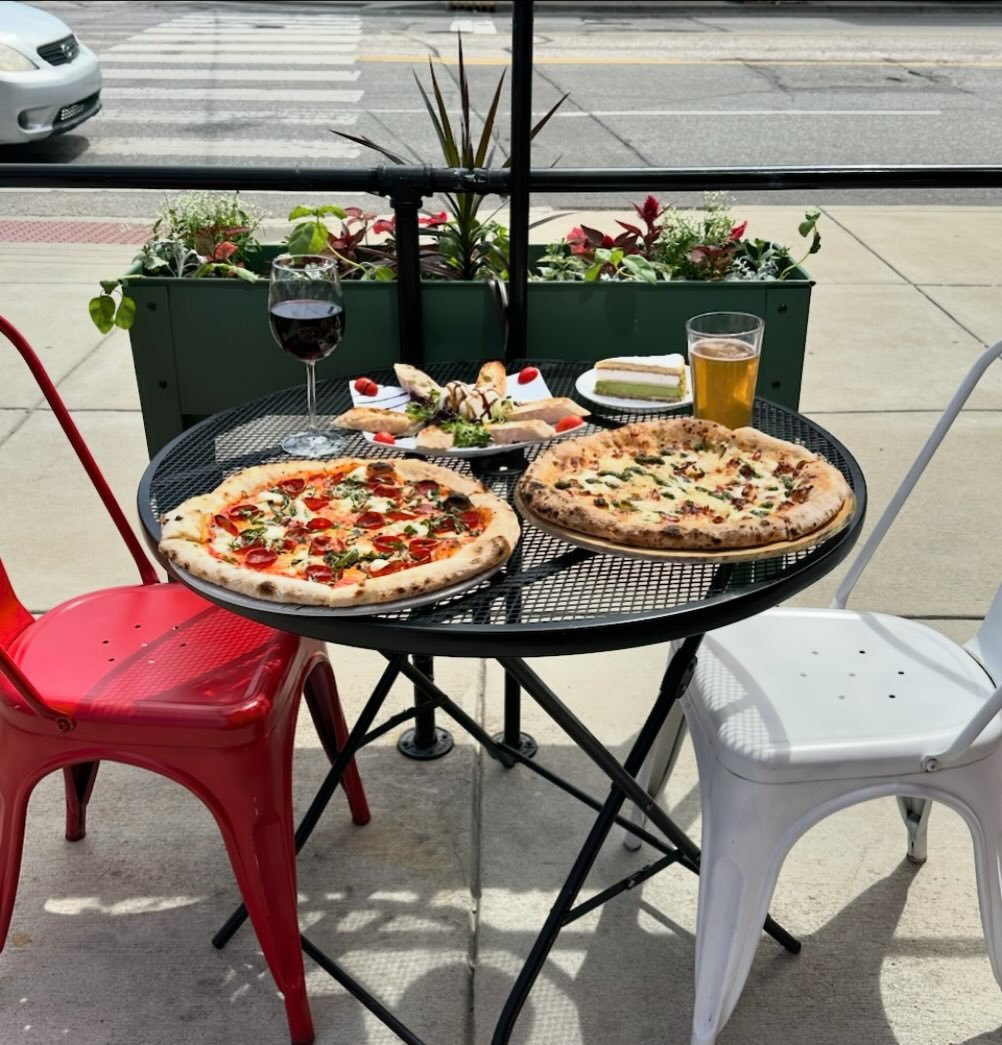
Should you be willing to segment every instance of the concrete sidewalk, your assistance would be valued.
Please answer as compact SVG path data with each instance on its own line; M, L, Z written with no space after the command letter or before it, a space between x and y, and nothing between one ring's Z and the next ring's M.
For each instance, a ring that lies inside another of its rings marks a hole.
M18 901L0 972L0 1045L131 1045L287 1042L283 1010L249 927L219 953L208 942L237 897L222 845L209 813L184 791L152 775L107 763L98 777L85 841L64 842L61 777L48 777L33 798ZM592 820L589 812L524 771L504 771L455 730L457 748L442 761L419 765L396 754L393 734L363 751L359 760L374 816L368 827L355 829L339 796L299 861L303 927L431 1045L486 1045L503 1001ZM905 862L905 835L892 800L839 813L809 833L786 861L772 913L805 942L796 959L764 937L749 982L720 1045L985 1045L1002 1042L1002 996L991 973L980 927L969 838L960 818L940 806L932 815L929 862L919 870ZM1002 331L1002 212L993 209L834 206L822 216L823 249L808 265L815 278L802 408L848 445L866 471L873 522L969 365ZM535 1045L648 1045L689 1041L696 879L671 869L565 929L520 1019L513 1041ZM853 604L926 619L955 639L975 629L1002 575L1002 543L992 538L1002 507L997 471L1002 428L1002 368L988 373L858 589ZM0 241L0 309L35 343L117 493L130 512L146 457L127 334L99 335L85 314L100 279L119 275L135 252L128 244L35 242ZM26 372L8 348L0 384L0 456L8 510L0 514L0 549L22 600L37 612L83 589L132 581L129 562ZM534 666L616 752L624 753L661 678L662 648L599 656L538 661ZM307 960L319 1045L375 1045L399 1040ZM437 680L492 732L501 728L502 680L495 664L455 660L438 665ZM525 727L540 741L540 759L600 795L606 788L572 745L528 704ZM334 647L331 653L349 715L357 711L382 667L378 655ZM699 837L699 802L688 745L666 797L681 825ZM324 773L325 760L305 715L296 756L297 795L303 807ZM747 208L751 234L791 242L803 208ZM589 881L589 893L647 861L621 848L618 838L609 842ZM612 212L562 218L535 233L549 240L580 221L610 227ZM825 604L842 570L797 601ZM402 685L394 697L402 708L411 696ZM971 499L952 493L958 478Z

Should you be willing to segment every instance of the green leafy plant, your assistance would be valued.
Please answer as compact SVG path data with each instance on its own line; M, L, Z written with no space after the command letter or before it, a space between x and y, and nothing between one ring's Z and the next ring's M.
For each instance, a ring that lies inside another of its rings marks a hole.
M128 279L150 276L199 277L234 277L255 282L259 277L248 267L260 246L255 236L261 215L240 201L237 194L194 192L180 195L173 201L167 201L154 222L151 235L133 260L140 272L129 275ZM125 293L123 279L101 281L101 294L90 300L88 307L92 321L103 334L115 328L130 329L135 319L135 301Z
M810 241L802 257L795 262L788 247L758 239L746 239L747 220L736 224L729 212L729 199L719 195L707 195L703 210L692 211L663 206L654 196L648 196L643 203L633 205L642 224L617 221L622 230L616 237L585 225L572 229L563 242L550 244L537 267L537 278L545 280L615 281L640 280L652 283L661 280L781 280L789 277L806 258L820 249L821 239L816 227L820 212L808 211L798 227L799 234Z
M508 261L508 233L491 217L485 220L479 216L485 195L472 192L444 193L449 220L426 230L437 249L422 253L422 268L431 274L446 278L468 280L491 275L506 276ZM485 168L491 165L497 147L495 123L505 77L502 72L482 122L479 135L475 134L470 90L460 34L458 41L458 64L460 107L458 125L454 125L449 115L433 62L429 57L430 94L415 72L414 79L437 136L444 165L453 168ZM376 151L395 164L406 164L403 158L367 137L331 130L335 135ZM530 137L534 139L569 95L564 94L531 129ZM510 160L506 157L501 165L508 166Z

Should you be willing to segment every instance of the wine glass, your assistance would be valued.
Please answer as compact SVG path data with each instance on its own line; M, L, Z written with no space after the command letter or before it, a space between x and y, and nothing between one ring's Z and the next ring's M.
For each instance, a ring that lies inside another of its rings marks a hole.
M321 431L317 425L315 363L333 352L341 340L345 323L342 292L335 260L329 256L284 254L274 259L270 275L268 308L271 331L277 343L289 354L305 363L307 368L308 430L287 436L281 443L282 449L295 456L312 457L332 454L341 447L343 440Z

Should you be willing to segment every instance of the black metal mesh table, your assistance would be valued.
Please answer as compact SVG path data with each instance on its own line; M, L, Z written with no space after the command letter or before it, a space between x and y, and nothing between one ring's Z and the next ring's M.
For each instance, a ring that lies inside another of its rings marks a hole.
M798 413L759 399L753 421L757 428L821 453L844 474L855 495L855 510L844 528L812 547L767 558L734 563L659 561L592 552L525 524L518 548L502 569L459 593L419 607L360 615L322 608L286 606L232 593L179 573L179 578L230 610L278 627L331 642L380 650L389 662L297 832L297 849L306 842L357 749L420 712L417 708L374 727L374 722L395 679L402 673L414 683L428 706L441 709L505 765L523 764L595 810L598 814L516 982L495 1028L494 1045L507 1042L529 991L563 925L675 862L698 874L699 850L635 779L641 766L692 672L702 633L773 607L826 574L845 558L858 537L866 508L866 481L851 454L827 432ZM139 513L151 545L159 539L159 516L189 497L212 489L234 470L286 457L279 446L282 436L302 426L304 391L298 386L205 420L171 442L152 460L139 485ZM621 764L531 668L524 658L635 647L683 638L667 665L662 684L627 758ZM532 761L517 726L517 692L521 686L613 783L607 798L596 800ZM506 671L506 729L502 737L491 737L433 682L432 656L495 658ZM579 892L608 833L618 822L662 853L651 865L574 906ZM509 500L532 449L446 463L462 472L471 471L496 494ZM406 1042L422 1045L422 1041L340 966L304 937L303 949ZM586 363L536 361L553 395L573 395L575 379L591 366ZM318 387L318 411L334 416L352 405L347 380ZM431 364L424 368L441 383L454 378L472 380L477 363ZM594 412L583 432L655 415L609 413L588 403ZM345 456L392 456L400 452L351 435ZM627 799L638 805L664 837L628 824L619 812ZM791 951L800 944L770 919L764 928ZM244 919L239 910L213 939L221 947ZM393 374L371 374L380 383L394 383Z
M843 472L856 494L857 510L849 527L814 549L743 564L724 570L714 564L671 563L590 553L526 525L516 555L501 572L459 595L404 613L383 612L359 618L320 608L284 606L218 592L232 608L276 625L338 643L420 654L484 657L552 655L630 647L659 642L726 624L777 603L832 569L853 546L865 508L865 484L858 466L843 446L803 416L762 400L757 402L754 423L763 430L822 453ZM139 512L153 542L159 534L158 516L192 495L214 488L227 474L250 465L284 458L279 439L302 422L304 391L295 387L208 419L173 441L151 462L139 489ZM509 501L522 466L520 452L472 460L437 460L466 473L472 470L495 493ZM589 366L580 362L539 363L553 395L573 395L575 378ZM317 392L320 414L336 415L351 406L348 382L323 383ZM653 415L616 415L586 403L595 412L583 432ZM470 376L476 364L437 364L427 367L439 381ZM390 457L395 454L358 436L351 437L349 454ZM391 384L393 375L372 375Z

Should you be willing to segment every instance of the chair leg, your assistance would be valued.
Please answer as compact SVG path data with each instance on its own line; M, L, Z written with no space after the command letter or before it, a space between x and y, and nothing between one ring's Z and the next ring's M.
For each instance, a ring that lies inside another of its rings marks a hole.
M999 796L1002 792L1002 760L996 754L995 758L985 760L972 775L963 781L962 797L973 815L974 823L969 823L973 842L980 912L986 945L996 980L1002 987L1002 816L999 809Z
M347 739L349 732L337 691L336 681L329 661L323 660L316 665L306 680L304 690L307 704L317 732L328 758L332 762ZM371 817L363 784L354 757L345 770L341 783L347 798L354 823L359 826L367 824Z
M193 786L193 778L202 778L199 768L187 774L187 783L211 808L222 833L241 894L271 973L284 999L292 1045L312 1045L315 1035L306 989L297 910L297 885L293 831L290 761L282 756L286 742L291 755L291 737L273 742L273 763L264 772L260 750L231 758L217 767L210 782Z
M928 823L933 804L932 800L902 796L898 796L897 801L899 810L906 826L908 843L906 856L911 863L922 865L927 859L927 839Z
M74 764L63 768L66 808L66 821L65 836L68 841L79 841L86 835L86 811L100 763L94 761Z
M785 852L780 825L770 831L770 825L756 823L752 830L744 829L733 814L716 802L711 816L704 811L695 962L695 990L691 1045L712 1045L733 1011L746 981L760 938Z
M673 771L687 733L686 722L681 704L676 700L650 752L641 769L639 780L647 791L656 798L662 790ZM641 828L645 826L647 818L635 804L629 803L627 816L631 822ZM634 851L640 848L641 840L628 829L624 829L622 845L629 850Z
M2 763L0 770L0 858L0 951L5 945L16 899L23 849L28 803L37 780L33 772L36 764L27 764L16 756L17 741L9 739L7 743L0 743L0 759Z

